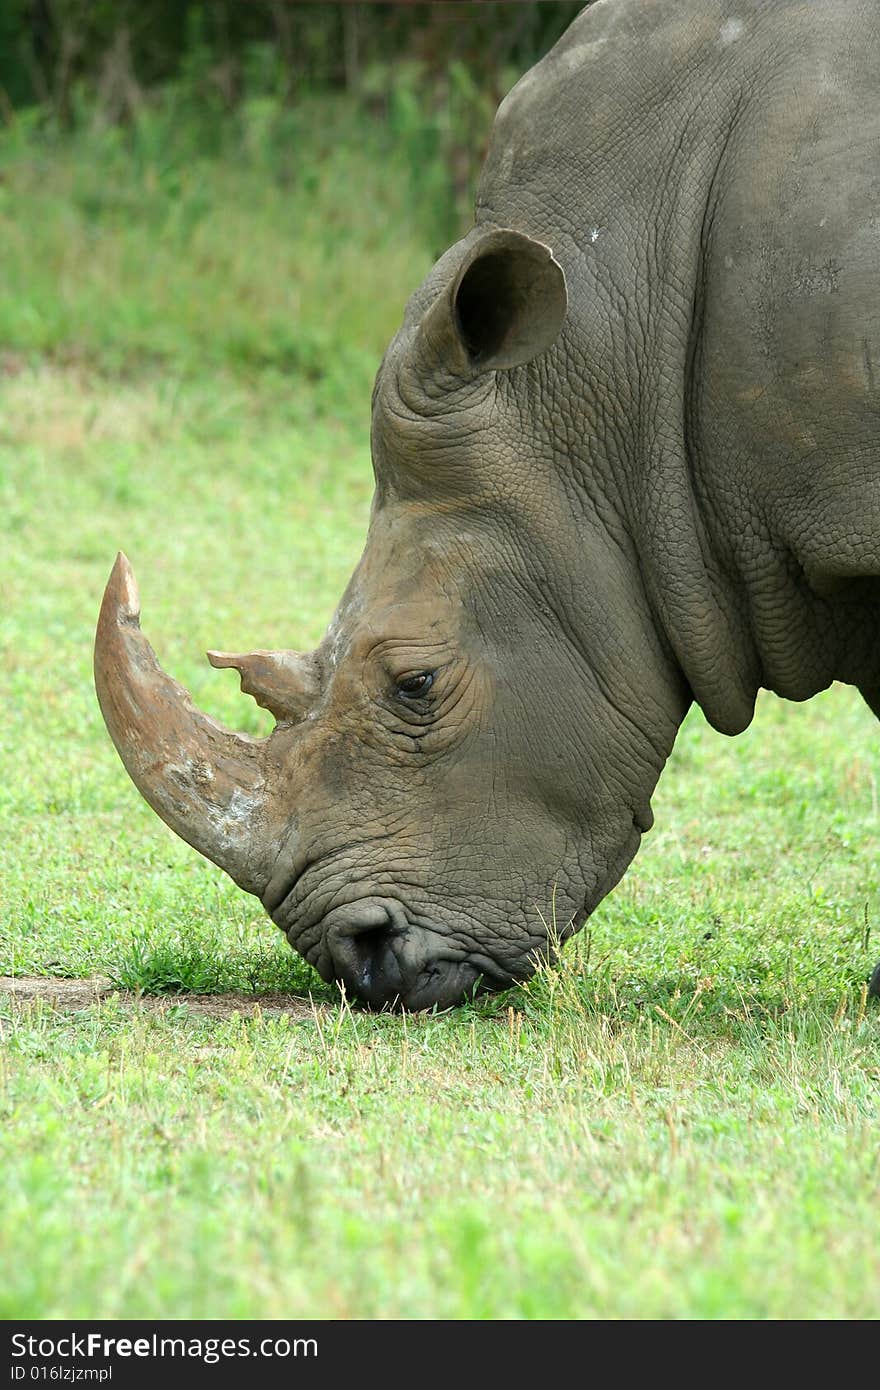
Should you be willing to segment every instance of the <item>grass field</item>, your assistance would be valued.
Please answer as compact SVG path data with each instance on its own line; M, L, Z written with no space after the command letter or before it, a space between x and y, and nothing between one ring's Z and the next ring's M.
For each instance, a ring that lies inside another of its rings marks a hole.
M864 984L880 953L877 725L853 692L837 687L803 707L763 697L750 732L728 742L690 715L655 799L657 825L628 876L553 970L502 996L438 1016L374 1016L349 1008L287 949L259 907L167 831L135 793L105 734L91 685L91 642L102 588L118 546L129 552L141 582L145 627L167 667L219 718L256 733L265 717L200 656L207 647L305 646L318 640L363 542L371 485L367 439L371 373L434 249L411 208L411 173L326 121L328 151L285 172L261 164L258 112L237 153L158 155L147 134L93 133L65 146L18 129L1 144L0 251L7 287L0 322L0 975L110 978L119 990L81 1011L0 1001L0 1317L875 1317L880 1293L878 1122L880 1118L880 1011ZM284 990L299 1007L208 1016L188 1006L188 996L235 990L259 999Z

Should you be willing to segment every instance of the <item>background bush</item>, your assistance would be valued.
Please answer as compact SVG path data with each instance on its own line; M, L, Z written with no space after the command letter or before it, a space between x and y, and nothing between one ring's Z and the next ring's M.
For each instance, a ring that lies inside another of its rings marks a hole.
M42 126L67 132L97 122L134 129L134 149L142 148L145 112L151 112L147 138L165 147L179 147L181 131L194 154L213 155L252 128L257 109L270 151L279 148L279 174L288 168L298 143L321 139L321 124L296 122L295 112L309 109L316 93L340 93L386 127L395 148L408 158L414 195L438 243L445 243L466 212L494 109L515 78L548 49L582 7L579 3L423 4L300 4L282 0L47 0L8 0L0 13L0 114L8 122L37 105Z

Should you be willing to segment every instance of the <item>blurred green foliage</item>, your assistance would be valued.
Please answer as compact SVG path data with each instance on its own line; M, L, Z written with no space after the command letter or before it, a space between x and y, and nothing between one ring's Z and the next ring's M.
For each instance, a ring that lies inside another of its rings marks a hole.
M304 84L356 87L367 69L415 60L438 72L457 60L488 77L511 65L524 69L549 47L584 4L568 1L502 3L300 3L294 0L81 0L5 0L0 12L0 83L11 106L50 100L60 112L70 114L70 92L83 81L110 99L126 86L141 89L198 72L232 106L258 68L271 72L277 91L289 98Z
M322 127L313 123L316 96L341 95L362 113L372 130L383 127L396 154L409 168L411 193L432 249L438 254L467 221L475 179L484 156L494 111L511 84L554 43L583 5L571 2L474 4L301 4L288 0L4 0L0 8L0 124L36 126L47 137L97 127L132 131L131 152L141 159L145 140L181 159L185 143L189 159L229 153L235 143L253 145L255 112L271 149L279 169L293 166L304 145L326 144Z
M68 133L46 131L25 114L0 133L0 253L13 293L0 300L0 379L5 352L125 377L158 368L187 375L227 369L246 379L270 371L306 394L310 409L367 418L372 380L381 354L400 321L402 303L429 270L434 249L427 217L444 218L445 172L437 159L419 168L405 139L401 149L386 123L364 116L346 94L315 94L290 109L254 96L208 132L178 87L171 86L125 127L94 123Z

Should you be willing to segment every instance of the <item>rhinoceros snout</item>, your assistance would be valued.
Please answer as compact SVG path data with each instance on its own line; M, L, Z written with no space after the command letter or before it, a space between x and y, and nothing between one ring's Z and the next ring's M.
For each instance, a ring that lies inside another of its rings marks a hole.
M336 910L325 923L327 949L330 959L332 977L343 985L347 994L374 1009L402 1007L413 1010L452 1007L473 993L482 972L468 961L449 959L442 940L433 932L408 923L398 904L380 899L365 899Z

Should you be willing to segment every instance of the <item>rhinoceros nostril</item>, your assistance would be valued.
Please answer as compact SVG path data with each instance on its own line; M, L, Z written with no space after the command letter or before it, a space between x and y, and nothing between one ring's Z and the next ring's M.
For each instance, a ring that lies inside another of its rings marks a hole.
M387 932L382 928L371 928L361 933L348 935L334 942L331 948L332 957L344 980L359 995L369 992L372 986L377 964L381 961L387 942Z
M394 1002L401 992L402 980L400 968L391 943L398 931L388 912L375 902L351 905L343 914L339 914L328 932L327 942L336 978L343 983L348 993L375 1007Z

